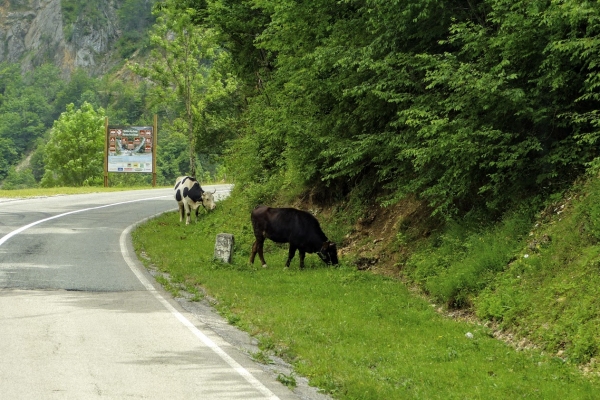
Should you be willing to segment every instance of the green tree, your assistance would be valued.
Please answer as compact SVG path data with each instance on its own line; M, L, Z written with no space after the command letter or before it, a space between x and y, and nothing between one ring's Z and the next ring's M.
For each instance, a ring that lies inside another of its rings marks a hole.
M0 137L0 179L4 179L8 174L11 166L17 159L17 153L13 142L11 139Z
M0 136L12 139L19 155L21 155L26 151L31 150L35 140L43 135L48 127L44 123L44 119L48 116L50 109L43 96L29 88L12 92L8 98L7 98L0 108L0 113L4 116L0 121Z
M81 99L83 94L89 91L96 93L98 92L99 83L97 79L90 77L86 71L82 69L76 69L72 74L69 81L67 83L57 94L54 104L54 115L56 119L64 109L65 110L68 104L73 103L76 107L80 107L85 100Z
M9 92L13 87L21 85L22 81L22 78L19 66L20 65L3 62L5 63L0 63L0 104L2 104L6 98L10 96Z
M173 184L176 178L181 175L181 171L185 171L189 163L187 152L186 139L181 132L171 132L168 130L164 129L160 132L161 136L160 144L157 149L157 160L158 178L161 185L169 185Z
M153 0L124 0L117 13L122 34L117 41L116 46L122 58L128 58L141 48L146 49L149 42L149 38L148 31L155 21L155 19L151 11L155 1Z
M34 150L31 155L30 161L30 165L34 178L36 182L40 182L43 177L45 169L44 160L44 155L45 151L46 143L43 138L38 139Z
M89 103L84 102L80 109L76 110L74 104L68 104L67 109L54 124L50 133L50 137L45 149L45 174L41 181L42 186L69 186L100 185L103 180L104 126L105 111L101 108L96 111Z
M151 41L154 46L150 63L146 66L132 65L134 71L156 83L155 94L162 104L177 104L176 117L172 123L171 129L183 133L188 141L189 174L195 175L197 168L197 153L206 143L210 143L224 130L217 126L224 121L214 117L220 108L224 98L229 98L236 91L237 83L231 74L222 73L214 66L222 65L228 54L219 50L217 46L215 32L195 25L196 11L190 8L179 10L175 1L166 1L157 9L158 17L151 36Z
M28 188L36 186L36 182L31 169L25 169L18 172L15 167L11 167L9 172L7 176L2 185L2 189L9 190Z
M569 1L432 1L384 0L354 1L320 0L301 2L289 0L209 0L196 3L207 13L200 22L221 30L234 59L232 64L242 67L246 87L255 86L254 93L247 89L248 107L244 115L244 138L234 146L238 164L245 166L244 180L265 183L284 177L284 183L312 187L322 182L344 195L357 188L390 204L411 193L428 202L435 212L448 218L477 209L498 215L518 202L560 190L574 180L598 154L600 81L598 71L600 5L592 2Z
M147 109L145 101L148 84L146 82L136 83L124 81L107 76L102 81L102 89L98 94L100 104L106 111L106 113L109 117L111 125L118 124L138 124L147 125L152 119L151 113Z
M25 74L23 78L23 86L29 91L31 91L42 97L45 104L45 108L38 111L44 111L40 116L46 128L50 128L53 122L60 114L64 110L64 106L58 113L54 106L61 91L63 91L67 83L61 76L61 71L57 66L50 64L44 64ZM74 102L76 98L71 101Z
M21 160L25 154L34 150L37 140L42 138L54 122L53 106L59 91L64 87L64 83L60 77L60 72L57 67L45 64L23 75L16 64L1 63L0 68L0 113L3 117L0 121L0 140L1 146L0 179L4 178L9 170L8 168Z

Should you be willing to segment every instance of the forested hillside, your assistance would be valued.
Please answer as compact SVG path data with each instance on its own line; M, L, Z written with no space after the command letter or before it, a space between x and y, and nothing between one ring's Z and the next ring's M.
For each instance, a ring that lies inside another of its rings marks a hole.
M391 204L409 194L417 194L442 219L480 210L497 216L522 201L538 201L563 190L597 158L598 46L597 4L572 1L453 1L449 2L355 1L322 0L300 5L293 1L200 1L172 0L158 3L156 11L166 25L187 15L188 23L209 32L210 41L195 46L224 50L231 58L218 64L222 82L234 76L238 83L223 85L221 98L201 106L210 85L193 89L195 106L187 105L186 129L182 131L195 153L210 145L215 136L207 126L214 115L231 119L224 126L240 138L229 146L236 155L238 180L256 188L257 201L279 187L302 191L311 187L332 198L342 198L352 192ZM62 39L76 47L79 38L97 35L126 58L152 40L145 30L155 19L150 15L151 1L128 0L98 4L71 0L61 2ZM54 108L48 116L36 110L32 100L20 113L32 112L42 121L24 120L2 135L4 152L2 176L51 125L68 102L83 103L77 96L55 103L57 76L53 71L52 85L34 93L45 96L43 108ZM22 68L36 61L38 66L24 75L20 84L5 85L3 106L9 108L10 90L24 90L36 74L44 74L42 54L21 53ZM126 119L132 124L143 113L163 110L168 120L177 118L179 111L166 112L165 102L139 103ZM27 2L10 2L4 10L4 24L28 8ZM162 87L177 86L177 77L167 80L136 70ZM24 50L32 39L41 28L24 31ZM38 3L34 20L38 19L53 0ZM93 94L107 97L105 84L96 83ZM7 37L8 48L17 48L17 37ZM47 47L46 55L56 55L57 47ZM115 35L100 33L109 24ZM208 52L195 61L212 60ZM191 83L207 74L197 71ZM182 59L172 47L172 60ZM107 108L110 100L95 104ZM76 51L75 60L87 58ZM222 142L231 135L216 135ZM4 73L6 83L15 80Z
M28 72L48 62L60 68L62 78L68 78L75 69L82 68L94 76L104 75L148 42L147 30L155 20L150 12L155 0L9 0L0 5L0 38L3 44L0 48L0 61L20 65L23 72Z
M449 217L478 209L499 213L521 201L557 192L574 180L597 157L599 8L596 3L573 1L345 1L323 0L299 4L294 1L226 1L188 2L189 7L196 7L199 22L222 32L225 46L232 53L251 99L246 115L247 133L237 146L247 156L240 163L248 177L261 176L260 186L316 186L336 197L355 191L391 203L413 192L427 201L438 216Z
M42 1L9 1L0 7L0 36L5 44L0 50L0 176L0 182L11 176L4 184L5 188L39 185L45 171L44 146L48 139L53 124L72 102L77 108L87 101L97 109L104 108L113 123L134 123L151 120L152 112L145 99L147 89L145 85L120 78L119 72L123 70L124 60L135 52L144 52L149 43L148 31L154 21L151 11L153 1L141 0L125 0L113 1L46 0Z
M182 173L193 173L204 179L221 179L226 175L220 159L226 140L236 135L241 98L236 92L237 85L232 73L213 67L227 64L227 53L220 50L212 35L194 30L198 35L187 35L195 43L185 45L195 47L186 61L175 47L180 45L176 32L190 32L195 28L188 22L180 23L179 8L153 0L46 0L42 1L10 1L0 7L0 37L4 38L4 48L0 50L0 113L5 117L0 125L0 182L5 190L30 186L101 185L103 149L70 152L73 163L65 164L57 151L48 152L47 145L72 148L76 141L62 142L52 138L60 135L53 128L60 118L75 118L79 109L87 103L93 107L87 114L94 117L107 116L111 124L149 125L155 113L159 115L158 181L160 185L169 184ZM111 174L111 185L150 184L151 177L144 174ZM177 64L189 66L187 79L179 75L180 67L164 64L174 60ZM94 168L85 168L87 176L68 170L85 163L92 164ZM73 138L82 129L63 120L62 127L71 126ZM192 84L193 88L177 84L180 78ZM79 175L77 180L65 179L69 176ZM155 67L159 71L153 75L148 72ZM183 93L193 93L186 101ZM70 103L75 107L67 113ZM100 129L93 135L103 135Z

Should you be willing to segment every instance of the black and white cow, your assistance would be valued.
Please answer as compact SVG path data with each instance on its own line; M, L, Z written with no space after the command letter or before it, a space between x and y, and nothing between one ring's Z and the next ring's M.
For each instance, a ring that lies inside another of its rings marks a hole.
M257 251L263 267L267 266L264 259L263 250L264 242L267 238L277 243L289 243L289 252L286 267L289 267L297 249L299 251L300 263L300 269L304 268L305 253L316 253L327 264L337 265L338 261L336 244L328 240L326 236L321 229L318 221L311 213L292 208L272 208L264 206L258 206L251 212L251 218L254 234L256 239L253 245L249 263L253 264Z
M191 222L191 210L195 210L196 222L198 219L198 210L201 205L208 210L213 210L216 206L214 200L214 192L207 192L202 189L199 182L195 178L187 176L182 176L177 178L174 189L175 191L175 198L178 204L180 216L180 223L186 214L186 226Z

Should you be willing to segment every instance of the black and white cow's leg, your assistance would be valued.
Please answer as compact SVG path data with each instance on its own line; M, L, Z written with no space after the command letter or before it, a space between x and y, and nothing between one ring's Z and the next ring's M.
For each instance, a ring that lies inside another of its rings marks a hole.
M180 222L182 222L184 219L185 211L183 203L179 203L178 207L179 209L180 218Z
M186 217L186 225L189 225L191 221L191 212L190 205L186 202L184 202L184 205Z
M289 268L291 261L293 258L295 254L297 248L291 244L290 244L289 248L289 252L288 257L286 264L286 268Z

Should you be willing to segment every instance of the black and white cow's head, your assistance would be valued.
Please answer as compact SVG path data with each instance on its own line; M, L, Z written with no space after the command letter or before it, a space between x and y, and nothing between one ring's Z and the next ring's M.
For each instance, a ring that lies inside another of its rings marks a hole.
M216 193L216 189L212 192L210 192L204 191L202 195L202 202L204 206L207 210L213 210L217 207L216 206L214 198L214 194Z

